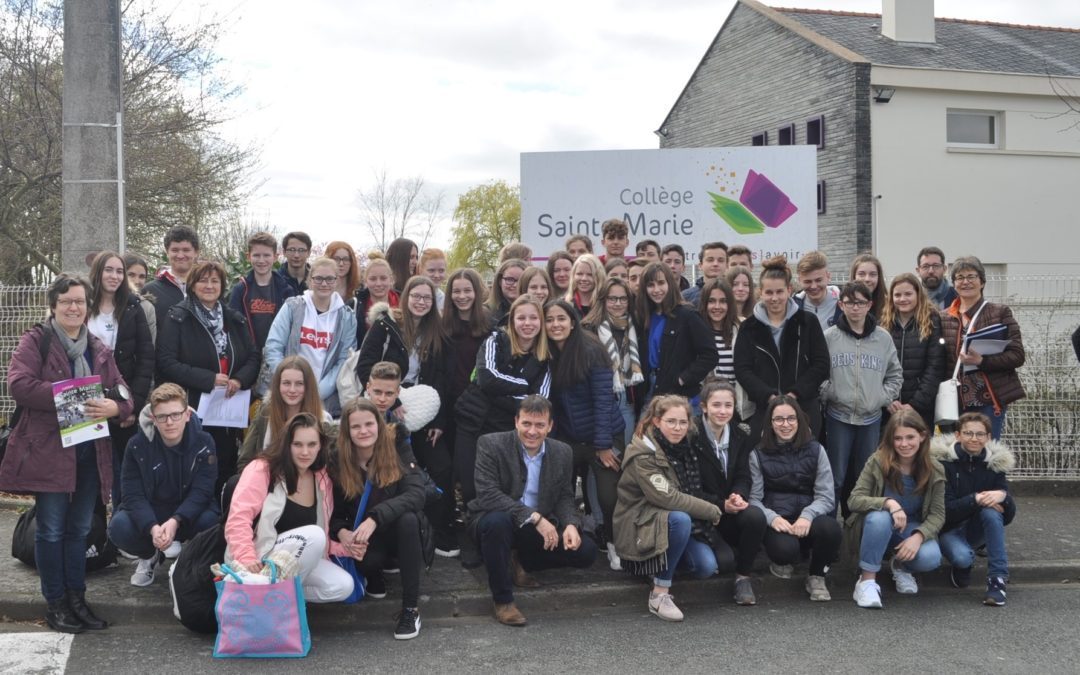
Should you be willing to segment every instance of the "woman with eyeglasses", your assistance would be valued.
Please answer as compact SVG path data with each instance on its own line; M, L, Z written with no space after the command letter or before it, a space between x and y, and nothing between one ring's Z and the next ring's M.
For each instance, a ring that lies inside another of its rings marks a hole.
M333 241L326 245L324 256L335 262L337 279L335 290L344 302L348 306L355 312L357 311L357 294L360 287L360 273L359 266L355 251L351 245L343 241Z
M991 437L995 440L1000 440L1008 405L1027 396L1016 370L1027 360L1020 329L1009 306L988 302L983 295L986 283L986 273L981 261L973 255L956 259L950 267L953 285L958 296L942 314L942 327L946 351L945 376L950 376L958 359L961 363L959 374L960 385L959 412L980 412L990 418L992 423ZM987 339L1004 340L1007 344L1002 352L984 355L980 353L978 344L969 344L965 338L968 333L982 332L988 328L993 329L983 336Z
M530 264L520 259L508 259L501 264L495 274L487 301L488 308L495 324L501 326L505 325L511 304L520 296L520 279Z
M934 430L934 408L939 384L945 377L944 367L945 353L940 317L918 277L911 273L902 273L891 280L885 306L880 312L881 327L890 331L902 368L903 382L898 400L892 402L886 409L886 417L896 413L903 408L914 409L923 417L928 429Z
M374 365L383 361L395 363L401 371L401 387L406 388L421 384L433 387L440 397L439 412L427 426L411 434L412 447L418 462L428 473L442 491L441 500L428 511L435 530L436 552L443 557L457 557L459 550L451 529L454 505L450 440L444 436L451 408L447 394L448 365L454 360L438 312L435 308L436 287L429 278L414 275L403 287L401 305L396 311L383 304L375 305L369 314L371 325L357 359L356 373L360 383L366 388Z
M902 371L891 335L876 324L870 290L860 282L849 282L841 289L839 303L842 313L835 324L824 332L832 366L824 390L825 421L828 441L827 448L836 488L835 498L847 514L845 480L848 475L857 476L877 447L880 437L882 409L889 406L898 399L903 381Z
M912 409L903 409L893 416L885 428L880 447L866 464L849 499L850 515L846 521L848 547L857 551L860 576L853 593L855 602L862 608L882 608L881 593L876 577L886 552L893 552L890 569L898 594L914 595L919 591L914 574L932 571L940 566L941 552L937 538L945 520L945 477L940 463L932 457L929 431L919 414Z
M794 397L785 394L773 398L764 408L763 413L768 423L757 446L750 454L751 491L749 503L763 511L768 526L763 542L773 576L786 579L791 577L794 565L809 554L809 565L805 588L811 601L831 601L825 578L830 565L837 560L842 540L842 530L834 515L834 490L832 473L826 451L813 437L806 415ZM810 318L820 328L816 318Z
M7 387L20 412L8 439L7 451L0 464L0 490L34 494L36 511L35 555L42 594L47 602L46 623L56 632L73 633L108 627L106 622L97 617L85 601L87 540L97 503L107 501L111 492L113 447L108 436L64 448L52 389L55 382L98 375L106 397L88 399L82 404L87 418L125 419L134 412L130 397L117 394L125 384L113 358L113 352L85 327L91 285L79 277L61 273L47 290L49 318L23 333L12 355L7 374Z
M627 281L612 277L605 284L598 295L596 305L582 321L582 326L595 333L606 352L613 375L613 386L617 407L624 420L624 445L629 444L636 426L635 401L639 395L644 379L641 362L639 338L633 315L633 296Z
M691 493L696 463L690 440L692 408L683 396L661 395L652 399L644 411L633 441L624 454L614 515L615 546L624 570L633 574L653 577L648 602L649 611L664 621L682 621L684 617L670 593L674 574L680 572L695 578L708 578L717 572L717 561L708 540L708 531L720 521L722 513L719 506Z
M942 462L945 475L945 530L940 539L941 550L952 566L950 580L955 588L965 588L969 585L977 547L985 544L987 559L987 584L983 604L1000 607L1005 604L1009 571L1004 528L1012 522L1016 513L1016 504L1010 489L1006 474L1015 467L1015 458L1005 443L991 439L992 423L988 417L980 413L967 412L958 419L959 433L955 436L935 437L933 447L935 457Z
M222 303L226 278L225 268L219 262L205 261L192 267L187 278L188 293L185 299L171 308L161 326L157 346L158 382L172 382L186 388L190 407L198 411L202 395L220 388L230 398L240 391L249 389L255 384L260 368L259 351L255 346L242 314ZM219 494L225 482L235 473L242 431L236 428L207 425L203 427L214 440L218 463L218 476L214 494Z
M288 299L276 316L269 332L263 354L270 372L274 371L284 357L294 355L302 356L309 362L318 382L318 393L327 412L336 418L340 413L343 402L339 402L336 384L338 373L347 360L356 331L356 315L335 290L338 282L337 263L329 258L321 257L312 262L308 280L311 287L299 296Z

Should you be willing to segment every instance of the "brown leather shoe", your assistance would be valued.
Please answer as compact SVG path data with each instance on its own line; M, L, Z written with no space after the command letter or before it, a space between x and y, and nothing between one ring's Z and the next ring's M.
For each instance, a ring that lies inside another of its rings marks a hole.
M505 604L494 603L494 615L498 622L504 625L517 627L521 627L527 625L527 618L520 612L515 603L512 602Z
M511 554L512 577L512 581L515 586L522 588L536 588L542 585L531 575L527 573L519 563L516 551Z

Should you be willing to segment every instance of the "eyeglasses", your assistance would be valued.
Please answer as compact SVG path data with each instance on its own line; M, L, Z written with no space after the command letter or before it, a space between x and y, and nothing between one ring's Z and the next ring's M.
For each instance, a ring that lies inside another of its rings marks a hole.
M334 256L332 259L339 264L350 263L353 258L347 257L340 257Z
M923 264L919 266L919 270L926 272L936 271L944 269L945 265L937 263L932 264Z
M160 424L163 424L167 422L179 422L186 411L177 412L162 414L153 416L154 421Z
M313 276L311 278L312 282L318 285L331 285L337 282L338 276Z
M615 304L627 304L629 300L628 296L608 296L605 301Z
M856 301L842 301L842 304L848 307L859 309L865 308L871 304L869 301L858 300Z
M960 434L963 437L969 439L984 439L988 437L987 433L983 431L961 431Z
M664 418L660 421L666 426L674 428L681 428L690 426L688 420L668 418Z
M772 423L777 425L792 424L796 424L798 420L797 416L792 415L790 416L776 416L771 418Z
M87 305L87 301L84 299L57 299L57 305L66 308L74 306L77 307L83 307Z
M519 282L521 277L514 277L504 276L501 281L503 285L516 286Z
M433 297L429 295L421 295L410 293L408 297L411 300L418 303L430 303L433 301Z
M301 255L307 253L309 249L305 248L292 247L285 249L285 254L296 255Z
M976 282L979 280L979 276L976 274L966 274L964 275L957 275L953 277L954 283L959 283Z

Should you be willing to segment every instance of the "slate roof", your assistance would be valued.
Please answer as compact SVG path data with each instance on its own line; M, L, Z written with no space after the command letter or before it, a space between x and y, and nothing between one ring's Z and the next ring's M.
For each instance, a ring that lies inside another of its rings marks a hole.
M864 57L873 64L957 70L999 72L1080 77L1080 29L1033 26L939 18L935 19L936 45L914 45L895 42L882 36L880 31L881 17L877 14L783 8L770 8L802 24L811 30Z

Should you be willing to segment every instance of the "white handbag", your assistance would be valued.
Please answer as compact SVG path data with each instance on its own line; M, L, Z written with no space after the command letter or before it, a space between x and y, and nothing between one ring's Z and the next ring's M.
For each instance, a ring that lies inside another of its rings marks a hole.
M961 362L958 354L956 364L951 378L940 383L935 402L935 424L953 424L958 420L960 407L959 398L959 388L960 384L958 378ZM972 318L965 335L970 333L980 313L987 303L984 301Z

